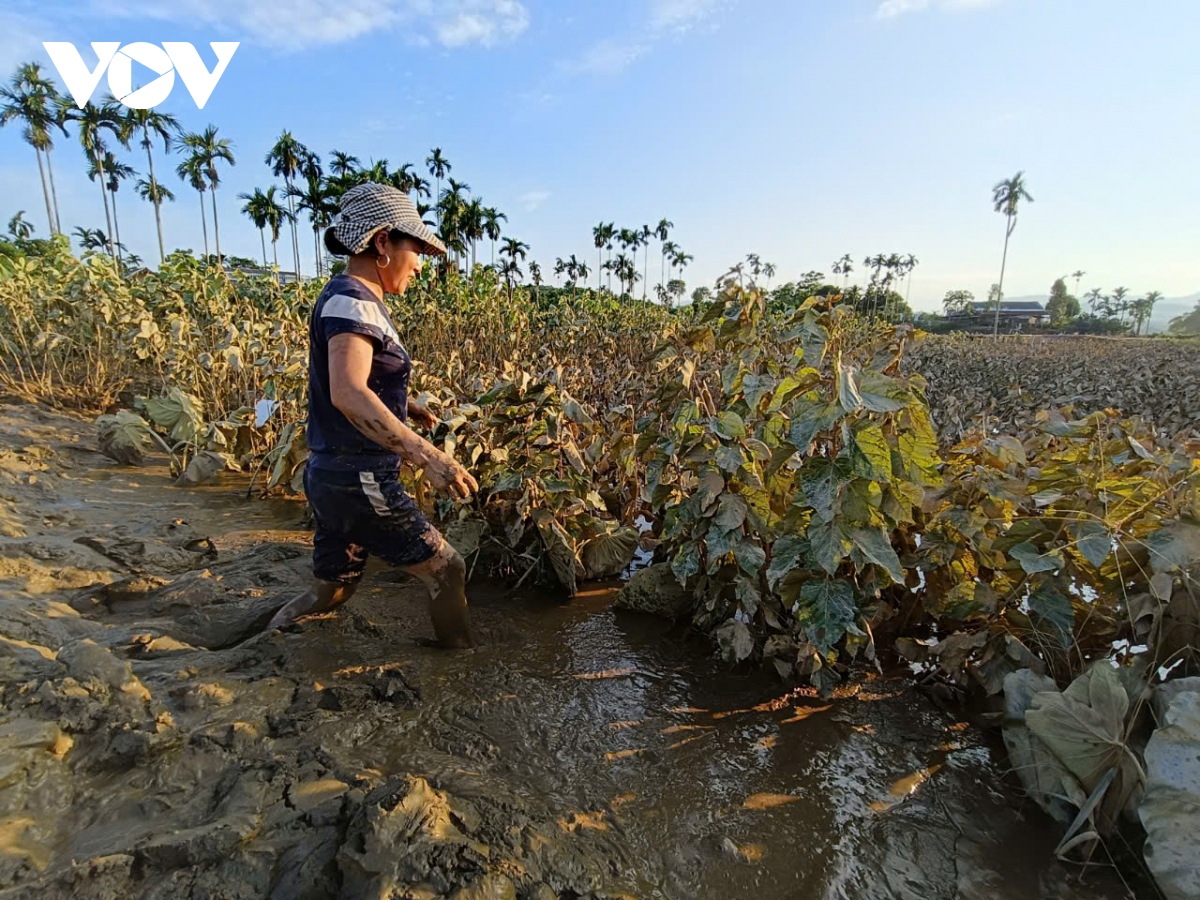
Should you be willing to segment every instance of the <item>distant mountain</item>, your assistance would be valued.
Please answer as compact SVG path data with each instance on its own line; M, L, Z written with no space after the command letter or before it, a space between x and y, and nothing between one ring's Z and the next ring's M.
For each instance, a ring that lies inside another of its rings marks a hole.
M1153 312L1148 328L1148 333L1157 333L1166 331L1172 319L1189 312L1195 308L1200 299L1200 293L1178 298L1165 298L1157 303ZM1010 301L1035 301L1044 304L1048 302L1050 296L1045 294L1006 298Z

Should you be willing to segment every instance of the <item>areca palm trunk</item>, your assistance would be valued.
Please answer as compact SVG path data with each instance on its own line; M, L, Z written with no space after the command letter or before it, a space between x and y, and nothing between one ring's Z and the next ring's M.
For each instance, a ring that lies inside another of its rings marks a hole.
M214 223L214 240L218 265L223 267L223 263L219 240L219 229L216 199L216 186L214 183L211 187L211 198Z
M46 160L46 165L48 173L54 212L54 219L55 223L54 230L57 233L63 233L62 229L52 165L51 160L51 152L48 148L45 152Z
M260 227L260 239L261 243L264 268L268 267L268 263L265 242L265 228Z
M160 199L154 169L150 138L147 130L144 145L146 150L148 162L148 168L152 190L152 198L155 214L158 242L160 251L160 263L165 261L165 249L161 219Z
M314 256L317 276L320 277L322 273L322 268L320 252L319 227L315 222L313 225L314 247Z
M298 237L296 228L294 199L291 175L285 178L289 205L290 227L293 249L295 272L297 281L299 281L300 273L300 261Z
M277 271L279 269L277 245L278 239L278 235L273 232L272 251L273 249L274 266Z
M116 249L116 257L119 262L121 258L120 251L121 244L119 230L119 220L117 214L116 202L117 196L115 191L111 191L112 195L113 234L114 238L114 245Z
M51 205L50 194L42 160L42 150L35 146L35 152L37 156L38 167L42 185L48 219L48 223L49 229L52 234L56 231L55 221Z
M1009 241L1013 230L1012 225L1012 218L1010 214L1008 218L1008 223L1006 227L1006 236L1002 260L1002 266L998 288L998 293L996 301L996 307L994 315L993 334L994 338L998 339L999 329L1000 314L1003 297L1003 286L1006 268L1007 252L1009 245Z
M206 262L209 255L209 250L205 207L204 202L205 199L203 190L199 190L199 194L202 218L202 226L204 245L204 254Z
M98 155L95 160L97 166L98 178L102 193L102 198L106 217L107 235L110 253L115 259L117 255L115 247L114 238L113 221L110 213L108 199L108 192L106 182L106 177L102 160Z

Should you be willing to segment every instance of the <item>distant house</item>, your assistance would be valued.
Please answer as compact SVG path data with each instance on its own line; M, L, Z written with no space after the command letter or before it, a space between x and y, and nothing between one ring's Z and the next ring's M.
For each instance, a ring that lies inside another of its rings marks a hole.
M999 317L1009 330L1017 330L1023 325L1048 325L1051 318L1043 303L1035 301L1001 301ZM976 301L969 304L968 310L951 314L950 318L968 319L976 321L992 322L995 316L995 308L989 303L982 301Z

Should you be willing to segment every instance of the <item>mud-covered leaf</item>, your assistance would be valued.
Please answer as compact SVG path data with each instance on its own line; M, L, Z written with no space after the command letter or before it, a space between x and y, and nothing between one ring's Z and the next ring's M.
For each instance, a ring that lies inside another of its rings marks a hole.
M1091 521L1085 521L1073 525L1071 530L1076 542L1076 547L1080 553L1092 566L1099 568L1109 556L1113 548L1113 539L1111 534L1105 526L1097 522Z
M102 416L96 420L97 436L99 449L106 456L125 465L140 466L144 464L146 453L160 448L149 425L136 413L126 410L121 410L115 414Z
M219 474L227 468L230 459L224 454L217 452L205 450L195 454L182 474L175 482L177 486L186 487L192 487L208 483L215 480Z
M747 625L738 619L730 619L717 630L716 636L723 655L727 660L736 663L741 662L750 657L754 650L754 639Z
M570 536L548 511L540 509L535 517L539 535L556 576L569 596L573 597L578 592L577 583L582 567L577 558Z
M1080 676L1062 693L1048 692L1035 694L1025 717L1026 725L1044 743L1078 780L1087 794L1092 791L1110 768L1120 763L1127 751L1125 743L1125 721L1129 706L1128 696L1115 671L1107 661L1101 661Z
M196 397L173 386L168 392L166 396L144 400L143 405L149 418L159 427L168 430L171 441L178 443L196 443L205 431L205 422L202 402Z
M633 560L639 541L639 534L636 529L629 527L621 527L611 532L599 535L584 543L580 550L586 578L591 580L615 577L625 570Z

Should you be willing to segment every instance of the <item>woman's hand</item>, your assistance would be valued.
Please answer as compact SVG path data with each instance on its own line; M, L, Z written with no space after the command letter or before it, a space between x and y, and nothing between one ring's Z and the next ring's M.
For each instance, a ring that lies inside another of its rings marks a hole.
M407 405L407 412L409 421L416 425L431 431L436 427L439 421L438 417L432 413L426 405L418 400L410 398Z
M446 454L434 449L433 454L424 467L425 475L436 490L447 493L459 500L465 500L478 490L478 484L474 478L462 465Z

